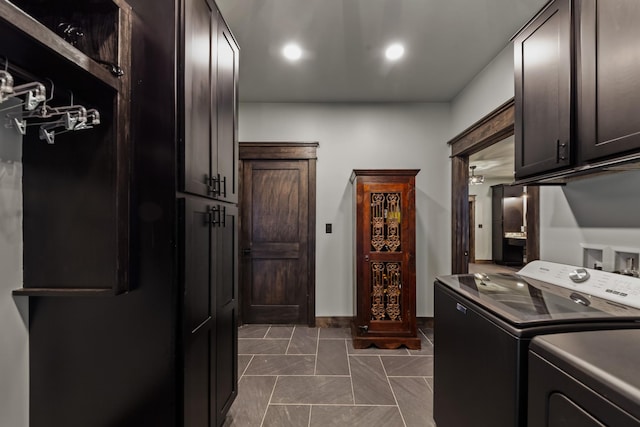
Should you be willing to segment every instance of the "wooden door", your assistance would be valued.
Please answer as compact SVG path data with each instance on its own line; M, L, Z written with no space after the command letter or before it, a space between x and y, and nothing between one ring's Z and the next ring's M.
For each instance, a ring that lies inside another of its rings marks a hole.
M637 119L637 112L640 107L640 51L636 48L640 43L640 3L636 0L581 0L576 3L576 11L580 22L579 33L576 37L578 53L577 58L577 73L581 77L577 91L577 100L579 155L582 162L628 153L636 153L640 147L640 123Z
M315 151L318 143L246 143L240 142L241 171L242 175L240 197L240 241L241 317L243 323L270 323L315 324Z
M571 11L569 0L555 0L539 15L514 39L515 95L515 166L516 178L520 178L553 171L569 165L571 160L570 146L571 138Z

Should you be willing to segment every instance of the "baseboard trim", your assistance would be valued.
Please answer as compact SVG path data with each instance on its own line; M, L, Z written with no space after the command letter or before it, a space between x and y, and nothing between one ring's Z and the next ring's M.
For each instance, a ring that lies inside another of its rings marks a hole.
M316 317L316 327L323 328L346 328L350 327L350 324L353 318L354 317L340 316L333 316L329 317Z
M494 264L494 261L492 260L480 260L476 259L474 263L477 264Z
M327 317L316 317L316 327L323 328L349 328L353 317L347 316L329 316ZM417 324L418 328L433 328L434 322L433 317L417 317Z

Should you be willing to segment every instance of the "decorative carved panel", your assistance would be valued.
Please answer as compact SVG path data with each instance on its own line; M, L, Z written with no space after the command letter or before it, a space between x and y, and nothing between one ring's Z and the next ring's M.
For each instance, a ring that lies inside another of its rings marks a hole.
M401 264L397 262L371 262L371 315L372 320L384 320L401 321L401 297L402 287Z

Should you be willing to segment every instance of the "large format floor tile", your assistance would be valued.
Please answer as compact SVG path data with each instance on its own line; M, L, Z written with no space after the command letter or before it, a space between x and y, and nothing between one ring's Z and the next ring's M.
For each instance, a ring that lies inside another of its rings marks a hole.
M238 329L238 338L265 338L266 334L271 326L268 325L244 325Z
M311 407L310 405L270 405L266 413L262 427L304 427L308 426L309 422Z
M225 426L241 426L245 427L260 426L267 408L277 377L273 376L270 377L264 376L258 377L244 377L239 381L238 388L238 395L228 414Z
M315 366L315 356L311 355L255 355L246 370L244 375L313 375Z
M282 326L279 325L275 326L271 326L267 332L265 338L279 338L290 339L292 335L294 328L293 326Z
M365 349L354 349L349 328L312 328L302 325L249 325L239 328L238 359L239 393L223 426L225 427L433 427L432 401L433 397L433 329L419 330L422 346L420 350L397 349L389 350L372 347Z
M346 344L344 339L322 339L319 340L315 375L350 375Z
M285 354L290 340L282 339L238 339L238 351L239 355L271 354Z
M403 421L397 406L313 406L311 412L310 427L344 426L355 427L404 427Z
M287 352L287 354L316 354L318 341L319 332L317 328L310 328L302 326L296 326L293 332Z
M349 356L353 387L353 391L356 404L377 405L395 405L396 403L390 388L389 383L382 364L378 356Z
M433 398L431 389L424 378L420 377L396 377L389 379L399 407L404 419L406 427L430 427L435 426L433 419Z
M326 376L283 376L278 378L271 400L272 403L293 404L353 404L353 395L351 385L351 379L348 377Z
M413 357L399 356L380 356L385 369L388 376L420 376L424 377L433 375L433 356L417 356Z

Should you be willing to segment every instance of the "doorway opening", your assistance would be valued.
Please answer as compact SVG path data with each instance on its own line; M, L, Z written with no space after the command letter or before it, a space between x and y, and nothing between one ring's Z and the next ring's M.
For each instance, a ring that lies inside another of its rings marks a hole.
M486 261L495 265L493 247L498 245L495 235L491 235L491 246L487 242L487 225L491 220L491 230L494 230L493 214L486 214L490 210L485 210L482 219L478 221L479 203L478 193L476 197L474 223L471 229L469 197L475 190L470 191L469 179L471 166L475 166L473 175L495 174L495 181L489 180L485 177L486 182L497 186L507 184L509 198L516 187L509 186L513 183L513 155L509 153L513 146L514 124L514 102L512 98L450 141L452 164L452 274L468 273L471 254L471 240L473 235L475 263L488 257L488 247L491 247L491 257ZM516 235L516 230L506 232L502 230L499 243L519 245L522 253L522 262L528 262L539 258L539 187L527 186L526 191L525 208L521 209L522 222L517 233L523 233L526 229L526 239L521 239L522 235ZM480 253L479 229L483 231L484 252ZM511 164L504 160L511 157ZM483 184L485 190L492 187ZM491 212L498 210L492 206ZM498 163L499 156L504 159Z

